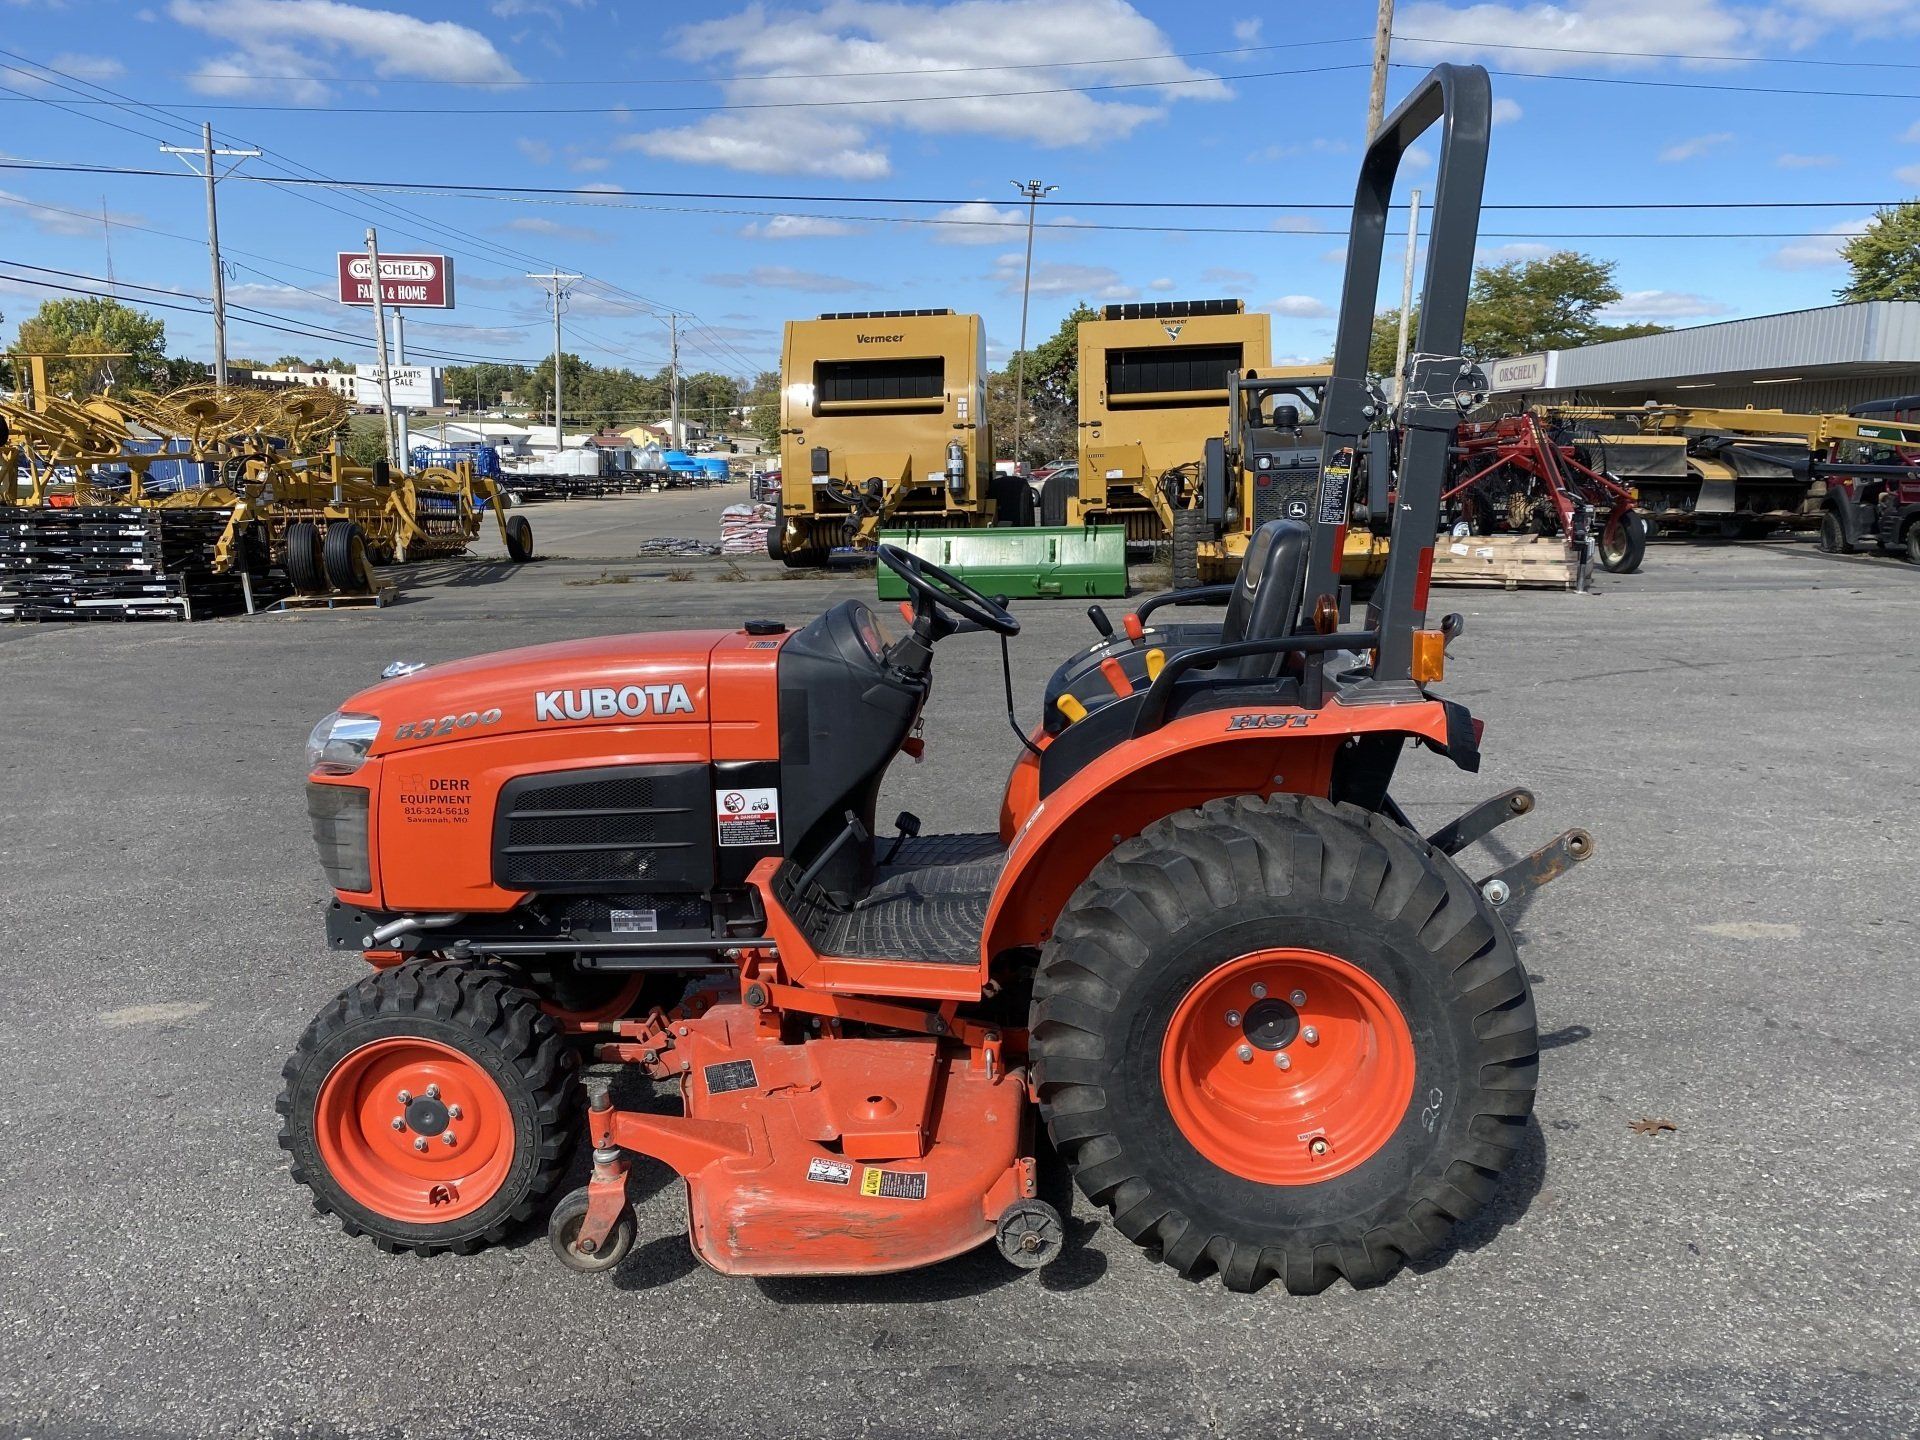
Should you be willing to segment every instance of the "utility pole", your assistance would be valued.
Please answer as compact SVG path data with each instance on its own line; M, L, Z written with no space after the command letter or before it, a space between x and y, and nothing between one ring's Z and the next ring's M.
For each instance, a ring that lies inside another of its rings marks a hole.
M117 297L116 286L111 245L111 227L106 197L101 197L101 209L106 265L106 273L109 297Z
M374 227L368 227L365 234L370 270L372 296L375 322L378 380L382 403L383 424L389 466L399 464L404 472L404 463L397 453L391 390L391 372L387 342L386 325L377 235Z
M562 395L562 362L560 316L562 304L570 292L571 283L584 277L578 274L563 272L528 273L526 278L542 281L551 295L553 327L553 361L554 440L556 456L564 449Z
M402 405L395 413L397 432L397 445L399 456L406 463L403 468L411 464L410 429L410 407ZM396 305L393 315L394 366L401 367L406 365L404 310Z
M1017 470L1020 461L1024 412L1024 374L1027 346L1027 331L1032 261L1037 205L1042 197L1059 188L1054 185L1045 185L1037 179L1024 182L1016 181L1011 182L1029 200L1029 207L1019 346L1016 370L1016 396L1013 445L1013 459Z
M669 311L670 345L670 409L669 434L673 448L683 450L685 446L681 432L680 401L680 385L678 359L677 326L677 314Z
M223 386L227 383L227 360L223 269L220 258L217 215L216 184L221 177L215 171L216 157L233 157L236 163L225 172L231 174L241 159L257 157L262 153L256 149L215 149L210 122L203 122L203 144L197 148L161 146L161 151L181 157L195 173L204 177L206 186L208 237L211 261L216 383ZM198 157L205 169L195 169L188 156Z
M1408 350L1410 321L1421 198L1421 191L1416 188L1410 192L1409 221L1403 277L1403 288L1399 317L1394 380L1396 401L1403 398L1405 368Z
M1380 127L1383 118L1391 46L1394 0L1378 0L1377 20L1373 54L1367 125L1365 143L1370 144Z

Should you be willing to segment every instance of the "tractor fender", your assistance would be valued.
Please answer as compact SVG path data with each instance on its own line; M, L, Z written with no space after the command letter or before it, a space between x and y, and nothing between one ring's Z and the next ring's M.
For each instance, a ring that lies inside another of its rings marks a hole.
M1316 710L1276 706L1214 710L1182 717L1146 735L1127 740L1094 760L1054 792L1033 805L1013 835L982 932L982 965L1011 948L1043 945L1072 893L1115 846L1161 818L1220 797L1288 792L1325 796L1331 784L1336 754L1349 738L1400 735L1447 754L1459 730L1451 730L1448 702L1428 700L1367 707L1330 704Z

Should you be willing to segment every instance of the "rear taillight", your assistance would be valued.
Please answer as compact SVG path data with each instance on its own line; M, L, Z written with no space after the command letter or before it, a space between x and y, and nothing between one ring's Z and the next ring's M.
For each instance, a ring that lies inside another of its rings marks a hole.
M369 843L369 790L356 786L308 782L307 803L313 837L328 884L337 891L364 894L371 890Z

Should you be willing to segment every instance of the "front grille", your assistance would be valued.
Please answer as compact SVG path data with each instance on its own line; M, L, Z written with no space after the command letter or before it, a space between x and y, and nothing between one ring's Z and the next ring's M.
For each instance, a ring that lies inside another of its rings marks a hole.
M1269 520L1291 518L1306 521L1310 516L1319 476L1317 465L1256 472L1253 486L1252 515L1255 528ZM1299 503L1290 506L1291 500Z
M313 837L328 884L337 891L363 894L371 890L368 830L369 791L357 786L311 782L306 785L308 810Z
M704 892L713 884L712 792L708 769L704 764L610 768L518 777L502 788L496 821L493 869L496 883L507 888L548 890L627 889Z

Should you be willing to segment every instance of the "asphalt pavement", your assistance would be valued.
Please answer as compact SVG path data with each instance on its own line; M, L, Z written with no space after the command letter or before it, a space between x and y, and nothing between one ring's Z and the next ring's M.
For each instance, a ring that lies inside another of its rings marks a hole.
M1597 837L1596 858L1534 899L1515 923L1544 1030L1538 1123L1497 1201L1444 1255L1376 1291L1238 1296L1155 1265L1082 1203L1061 1261L1029 1275L983 1253L898 1277L752 1283L706 1272L688 1252L679 1190L658 1170L642 1179L641 1243L614 1275L581 1278L552 1260L541 1229L473 1257L393 1258L340 1233L287 1178L272 1108L281 1062L313 1011L365 967L323 946L323 887L303 813L301 746L311 724L395 657L435 661L545 639L776 618L796 623L869 580L790 577L768 562L633 560L630 536L716 533L714 514L735 489L530 508L543 561L517 568L489 555L419 569L391 608L165 625L0 626L0 955L10 1000L0 1007L0 1435L912 1435L1912 1435L1920 1431L1920 1176L1912 867L1920 842L1920 778L1910 750L1920 709L1920 573L1894 560L1819 557L1807 543L1653 548L1640 576L1599 578L1595 593L1445 591L1467 622L1442 689L1487 721L1482 773L1411 754L1396 794L1423 826L1511 784L1534 789L1540 809L1467 858L1476 874L1574 824ZM942 829L989 830L1012 753L993 639L975 634L941 644L923 764L898 761L881 799ZM1017 704L1031 722L1047 672L1092 633L1079 604L1028 603L1013 654Z

